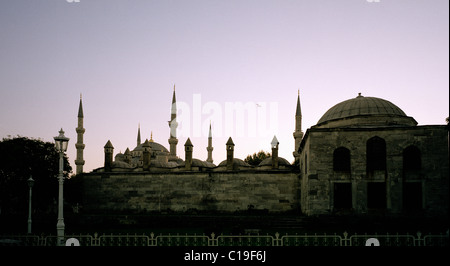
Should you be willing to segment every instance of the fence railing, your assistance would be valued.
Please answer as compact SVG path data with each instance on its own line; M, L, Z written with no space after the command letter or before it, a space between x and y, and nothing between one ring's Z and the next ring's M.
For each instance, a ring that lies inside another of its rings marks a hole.
M65 235L66 245L73 244L83 246L361 246L372 245L400 247L407 246L449 246L449 230L448 232L437 235L424 235L420 232L413 234L358 234L349 234L343 231L342 235L334 234L310 234L280 235L279 233L262 235L258 234L254 235L217 235L213 232L211 235L165 234L154 235L154 233L146 234L104 234L100 235L97 233L91 234ZM0 235L0 246L56 246L57 240L57 235Z

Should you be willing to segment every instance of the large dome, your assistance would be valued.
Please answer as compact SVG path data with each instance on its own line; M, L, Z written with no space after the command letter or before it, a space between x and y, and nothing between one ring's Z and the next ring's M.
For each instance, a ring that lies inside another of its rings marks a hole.
M412 117L408 117L401 109L392 103L386 100L374 97L365 97L360 94L355 98L347 100L337 104L329 109L320 119L315 127L342 127L365 126L414 126L418 124Z

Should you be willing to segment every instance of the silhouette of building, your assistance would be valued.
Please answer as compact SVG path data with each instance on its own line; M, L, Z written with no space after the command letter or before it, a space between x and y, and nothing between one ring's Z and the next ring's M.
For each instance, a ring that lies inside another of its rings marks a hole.
M229 212L252 210L262 210L275 213L291 212L315 215L338 213L349 214L382 213L394 213L448 214L448 182L449 178L448 155L448 125L434 125L418 126L414 118L408 116L398 107L387 100L359 95L355 98L339 103L327 111L318 122L303 134L301 126L302 120L299 94L295 113L294 148L294 165L278 155L279 142L275 136L271 143L272 155L255 167L234 156L235 145L231 137L224 145L227 153L226 159L216 165L213 161L212 131L210 126L207 144L208 158L204 160L191 157L195 146L188 137L184 145L185 151L184 160L176 155L178 141L176 133L177 127L175 87L174 87L169 125L169 151L151 137L142 143L140 127L138 127L136 147L114 155L114 145L108 140L104 148L105 156L104 166L87 173L79 173L82 169L83 148L82 137L84 130L82 123L83 116L80 99L77 150L77 173L82 181L82 190L84 210L90 212L159 212L168 210L178 212L198 211Z
M328 110L320 119L317 124L307 130L299 148L301 184L301 207L303 212L309 215L326 214L336 212L364 214L365 213L392 213L396 214L407 213L448 213L449 196L448 191L449 172L448 149L448 125L436 125L418 126L414 118L408 116L397 106L386 100L373 97L364 97L360 94L355 98L339 103Z

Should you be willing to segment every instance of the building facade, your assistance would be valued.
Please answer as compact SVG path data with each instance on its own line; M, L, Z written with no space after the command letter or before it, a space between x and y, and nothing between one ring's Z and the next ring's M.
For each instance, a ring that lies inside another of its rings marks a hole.
M409 214L433 214L448 213L449 201L448 187L449 173L448 150L448 125L418 126L415 120L389 101L373 97L364 97L358 94L358 97L340 103L329 109L322 117L317 124L307 130L299 148L301 176L301 210L308 215L339 213L354 213L359 214L374 213Z
M298 96L295 115L294 146L294 165L278 155L279 141L274 137L271 143L272 155L255 167L234 156L235 146L231 137L223 147L227 153L227 159L214 165L211 126L207 143L208 159L202 160L191 157L196 146L188 139L184 144L184 159L176 154L177 137L176 98L174 89L171 108L169 150L151 138L142 142L139 127L136 147L114 155L113 143L108 140L104 148L105 162L103 167L79 175L83 185L82 192L84 210L90 212L163 212L167 211L184 212L194 211L235 212L253 210L261 210L274 213L294 212L309 215L336 214L401 214L405 213L441 215L447 215L449 198L448 189L449 172L448 161L448 125L432 125L418 126L415 120L389 101L378 98L360 96L338 104L328 110L317 123L303 134L301 124L300 96ZM76 144L80 152L76 161L82 161L82 142ZM85 132L81 130L83 115L79 116L78 134Z
M275 136L271 143L268 139L268 146L271 145L273 156L266 159L256 166L252 166L240 159L234 157L234 151L235 145L230 137L223 147L226 151L227 158L216 165L213 161L212 133L210 128L207 144L208 158L204 160L191 157L195 148L189 137L184 145L184 158L177 156L176 151L178 140L176 136L177 122L176 96L174 87L169 125L170 133L168 141L170 149L166 149L163 145L154 141L152 137L142 142L140 128L138 128L136 148L131 149L127 148L125 152L114 154L114 145L108 140L104 147L105 158L103 167L98 168L89 173L81 173L82 185L83 210L90 212L164 212L168 211L181 212L203 211L232 212L249 211L282 212L299 211L299 187L298 170L285 159L278 156L278 148L279 144Z

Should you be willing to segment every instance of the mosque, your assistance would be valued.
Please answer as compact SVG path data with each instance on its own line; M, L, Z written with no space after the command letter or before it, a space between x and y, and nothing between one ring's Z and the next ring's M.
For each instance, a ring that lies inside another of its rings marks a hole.
M178 141L177 136L176 97L174 89L169 123L170 133L168 141L169 149L151 139L141 140L140 128L138 128L136 146L114 156L114 146L108 139L104 147L104 165L88 173L83 172L83 154L84 144L83 111L81 98L78 112L77 143L76 174L82 181L82 195L84 210L91 213L120 212L137 213L170 211L177 212L201 211L229 213L252 210L261 210L272 213L300 213L311 216L326 214L398 214L411 213L428 215L448 215L449 201L449 136L448 125L419 125L414 118L408 116L396 105L384 99L360 95L337 104L329 109L316 124L302 133L302 115L299 94L293 118L295 126L293 136L296 144L293 148L294 164L278 155L279 142L275 136L271 143L272 155L255 167L234 156L234 144L231 137L223 144L227 154L227 159L217 164L213 163L213 140L210 126L207 144L208 155L206 160L192 158L194 146L189 138L184 144L184 158L180 158L176 153Z

